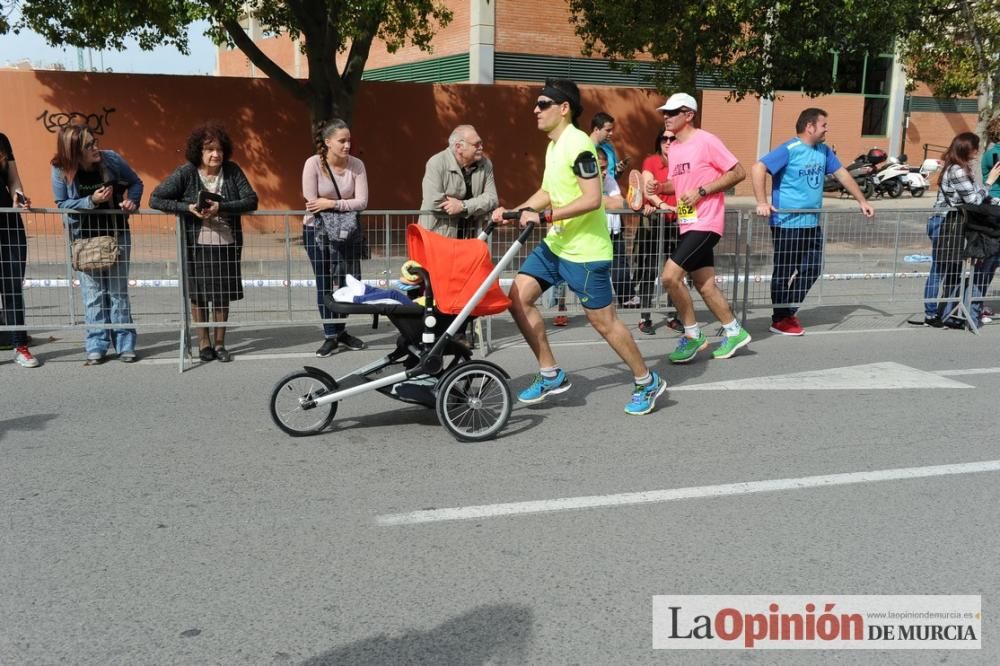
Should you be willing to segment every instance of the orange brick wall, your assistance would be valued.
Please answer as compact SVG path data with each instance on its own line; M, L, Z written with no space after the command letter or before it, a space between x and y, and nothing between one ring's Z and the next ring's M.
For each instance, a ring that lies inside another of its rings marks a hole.
M287 35L279 35L279 36L256 40L257 46L273 61L286 71L294 75L295 45ZM219 67L218 76L234 76L249 77L253 71L255 76L261 78L266 77L258 70L254 71L249 60L239 49L220 49L218 61ZM305 57L302 56L302 76L306 77L308 70Z
M404 46L394 53L389 53L381 41L373 42L366 68L370 69L425 60L440 57L469 52L470 30L470 4L468 0L446 2L453 13L453 20L444 28L437 27L432 41L433 49L430 53L411 45Z
M568 6L566 0L546 0L530 2L523 0L496 0L496 51L553 55L580 56L581 40L575 35Z
M470 23L469 2L452 2L453 20L447 27L437 29L432 44L432 51L428 52L411 45L403 46L394 53L389 53L383 42L376 40L372 46L365 69L370 69L425 60L450 55L465 53L469 51ZM265 54L286 71L294 75L295 45L286 34L275 37L256 40L257 44ZM250 60L238 49L231 50L219 49L219 76L251 76ZM300 64L300 77L308 77L308 61L302 54ZM347 52L337 54L338 65L342 68ZM259 77L265 76L258 71L254 74Z
M225 77L250 76L250 60L238 49L229 50L220 48L218 51L216 75Z
M308 110L269 79L163 76L31 71L4 71L0 73L0 88L10 95L0 129L11 138L25 187L37 206L53 207L47 164L54 150L55 137L39 119L40 113L100 113L103 108L114 108L100 138L103 146L121 153L146 182L145 207L154 186L183 161L183 143L192 126L211 117L224 121L235 143L234 159L244 168L267 209L301 208L300 180L302 164L311 152ZM420 202L420 183L426 158L445 147L448 134L458 123L473 122L487 143L487 152L495 162L500 196L506 204L518 204L539 186L547 137L536 130L532 108L539 86L437 85L367 82L358 96L354 122L354 153L366 163L372 185L370 208L416 209ZM584 87L585 129L594 112L605 109L618 118L621 130L615 142L620 152L637 165L648 152L662 121L655 109L663 99L648 90Z
M759 102L754 98L748 98L740 102L726 101L726 91L703 91L701 103L701 127L722 139L726 146L737 158L748 174L747 178L736 186L736 195L752 194L749 178L749 169L756 159L757 131L759 115Z
M876 146L888 151L888 138L861 137L864 99L861 95L849 95L825 96L813 98L799 94L785 93L775 102L772 120L772 148L795 135L795 123L802 110L809 107L819 107L829 114L829 131L825 142L835 150L838 156L845 165L857 156Z
M798 115L805 108L811 106L822 108L830 114L830 130L827 137L827 143L836 149L839 158L845 164L874 146L888 151L888 138L861 137L863 97L855 95L843 95L819 97L810 99L805 96L787 94L775 104L772 128L772 148L794 135L794 125ZM965 131L976 131L976 114L917 112L911 114L902 153L907 155L910 164L917 166L921 163L924 153L924 144L948 145L954 136ZM941 149L930 149L927 157L940 157Z
M911 164L919 165L924 153L924 144L933 144L946 147L957 134L968 131L975 132L977 121L976 114L947 114L922 112L911 114L910 121L906 136L905 151ZM928 157L941 158L942 149L938 148L931 148L928 153Z
M262 209L301 208L300 180L302 164L311 152L308 110L269 79L217 78L37 71L0 71L0 86L7 100L0 128L12 140L25 189L38 206L52 207L48 161L54 152L55 136L44 123L48 117L69 113L102 114L104 108L116 109L107 115L101 144L122 154L146 182L145 207L153 187L183 160L183 143L192 126L211 117L224 121L235 143L235 159L243 167L260 196ZM420 182L427 157L442 149L453 126L467 121L476 125L496 166L498 188L502 203L515 206L539 186L547 138L536 129L532 109L539 85L437 85L367 82L357 97L354 128L354 153L366 163L371 183L371 209L416 209L420 202ZM606 110L617 119L616 149L636 167L650 151L663 119L656 109L664 99L650 90L583 86L583 130L597 111ZM775 106L773 144L792 136L795 118L804 105L819 105L831 113L831 141L845 160L871 147L860 139L860 98L838 97L816 100L786 97ZM756 160L758 101L726 102L722 91L704 92L702 126L720 137L746 168ZM974 127L974 116L953 114L913 114L906 150L916 161L923 143L947 144L956 133ZM750 194L748 181L738 186L737 194Z
M582 57L582 40L576 35L567 0L494 0L496 4L496 51L500 52L572 57ZM643 53L636 56L635 60L646 61L652 60L648 54ZM593 57L600 58L600 53L595 53Z

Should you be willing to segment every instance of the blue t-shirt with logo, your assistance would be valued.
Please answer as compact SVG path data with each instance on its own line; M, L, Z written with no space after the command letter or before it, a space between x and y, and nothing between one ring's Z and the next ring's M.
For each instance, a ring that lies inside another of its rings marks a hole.
M819 209L822 205L824 178L841 167L838 157L823 143L810 146L796 137L783 143L760 159L772 177L772 205L779 209ZM785 228L807 228L819 226L818 214L813 213L788 214L773 213L771 217L770 225Z

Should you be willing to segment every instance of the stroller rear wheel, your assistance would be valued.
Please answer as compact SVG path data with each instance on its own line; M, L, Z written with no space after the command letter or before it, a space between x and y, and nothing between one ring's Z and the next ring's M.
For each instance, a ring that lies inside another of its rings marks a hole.
M332 378L307 371L299 371L286 376L276 386L270 399L270 411L272 419L279 428L291 436L304 436L319 433L331 424L336 414L338 403L334 402L310 407L308 403L337 389L337 384Z
M439 382L436 406L439 422L459 441L482 441L493 438L507 423L512 409L512 399L506 376L502 370L492 364L480 361L476 361L458 365Z

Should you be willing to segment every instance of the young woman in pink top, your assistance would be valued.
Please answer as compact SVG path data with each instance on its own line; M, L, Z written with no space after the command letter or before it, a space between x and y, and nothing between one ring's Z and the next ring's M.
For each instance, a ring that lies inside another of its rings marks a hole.
M346 123L339 119L332 119L322 131L318 153L305 161L302 177L302 191L308 213L304 218L303 241L316 277L317 302L320 315L325 321L336 316L327 309L324 300L326 295L343 286L347 274L361 278L362 230L353 237L342 240L324 238L322 234L317 234L316 215L322 211L360 212L368 206L368 186L365 165L358 159L350 155L351 133ZM366 343L348 333L344 321L334 323L323 322L325 340L316 353L317 357L328 357L341 345L352 350L366 349Z

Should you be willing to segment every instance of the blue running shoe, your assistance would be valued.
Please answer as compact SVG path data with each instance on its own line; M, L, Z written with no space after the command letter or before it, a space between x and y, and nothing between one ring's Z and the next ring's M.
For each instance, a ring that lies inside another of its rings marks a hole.
M656 399L665 392L667 386L657 372L651 372L652 380L649 384L641 386L635 385L630 402L624 408L625 413L631 415L643 415L649 413L654 409Z
M551 378L543 377L540 373L536 375L532 384L518 395L518 400L523 403L528 404L535 404L541 402L548 396L563 393L572 387L564 371L560 369L555 377Z

